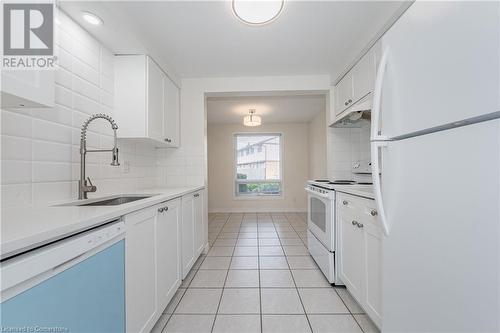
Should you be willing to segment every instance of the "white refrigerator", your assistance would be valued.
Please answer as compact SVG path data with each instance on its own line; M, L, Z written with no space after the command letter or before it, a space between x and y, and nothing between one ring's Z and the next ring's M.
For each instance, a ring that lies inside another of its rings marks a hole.
M382 332L500 332L500 195L500 67L500 4L496 2L415 2L381 39L381 60L377 71L372 114L372 145L373 179L379 213L385 234L382 255Z

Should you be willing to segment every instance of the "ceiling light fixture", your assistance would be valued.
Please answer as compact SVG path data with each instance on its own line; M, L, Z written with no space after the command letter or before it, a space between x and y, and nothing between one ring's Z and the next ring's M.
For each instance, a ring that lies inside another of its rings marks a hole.
M87 22L93 25L102 25L103 23L102 19L100 18L96 15L89 12L83 12L82 15L83 19Z
M249 115L245 116L243 120L244 127L245 126L253 127L257 126L260 126L262 123L261 117L257 115L255 115L255 109L249 109Z
M261 25L269 23L274 20L279 16L283 9L284 5L284 0L268 0L264 1L240 0L232 0L232 9L234 14L238 19L247 24L252 25Z

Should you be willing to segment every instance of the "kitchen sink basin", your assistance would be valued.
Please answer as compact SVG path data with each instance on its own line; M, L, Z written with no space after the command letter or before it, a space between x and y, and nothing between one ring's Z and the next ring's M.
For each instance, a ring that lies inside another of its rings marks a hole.
M61 205L59 206L113 206L120 205L140 200L152 197L157 194L152 195L120 195L99 199L91 199L83 201L77 201Z

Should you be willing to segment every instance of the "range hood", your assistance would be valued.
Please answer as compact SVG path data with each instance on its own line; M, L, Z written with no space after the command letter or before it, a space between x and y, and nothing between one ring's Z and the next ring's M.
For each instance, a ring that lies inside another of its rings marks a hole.
M348 109L344 111L340 118L336 122L331 125L331 127L352 128L358 128L362 127L366 125L370 122L371 118L372 100L372 95L373 94L369 93Z

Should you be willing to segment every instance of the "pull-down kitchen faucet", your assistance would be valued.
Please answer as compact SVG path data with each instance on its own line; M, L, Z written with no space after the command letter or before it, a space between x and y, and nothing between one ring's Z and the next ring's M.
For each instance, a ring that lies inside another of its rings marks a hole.
M80 169L79 192L78 199L88 199L87 192L96 192L97 187L93 185L89 177L86 178L85 166L87 153L104 152L112 152L112 159L111 166L119 166L120 164L118 160L117 135L117 131L118 127L114 120L109 116L105 114L94 114L88 119L83 123L81 131L80 150ZM114 133L114 146L112 149L108 149L88 150L86 147L86 134L89 124L96 119L104 119L110 122L112 128Z

